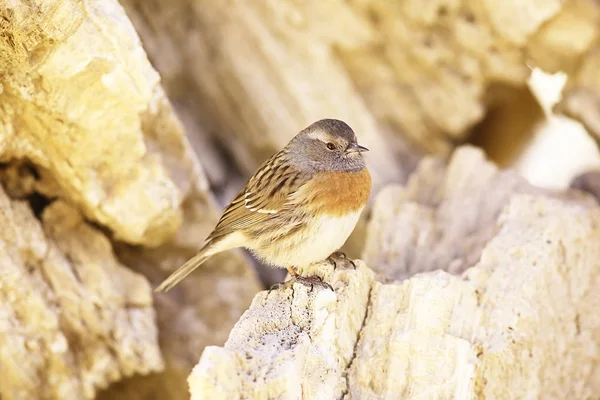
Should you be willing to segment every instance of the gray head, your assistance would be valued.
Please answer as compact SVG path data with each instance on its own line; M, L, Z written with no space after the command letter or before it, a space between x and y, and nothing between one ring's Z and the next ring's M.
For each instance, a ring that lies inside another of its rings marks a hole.
M358 172L364 170L366 166L361 153L369 150L358 144L354 131L344 122L336 119L322 119L312 124L300 132L286 147L290 162L299 169L307 171L335 171Z

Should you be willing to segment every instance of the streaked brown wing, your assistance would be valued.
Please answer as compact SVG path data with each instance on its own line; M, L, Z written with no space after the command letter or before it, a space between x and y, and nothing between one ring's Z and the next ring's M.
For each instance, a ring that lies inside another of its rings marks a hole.
M269 219L283 210L289 204L290 196L309 180L309 176L298 172L284 161L285 154L280 152L276 154L264 163L261 166L231 203L226 207L218 223L208 240L222 236L238 230L246 229Z

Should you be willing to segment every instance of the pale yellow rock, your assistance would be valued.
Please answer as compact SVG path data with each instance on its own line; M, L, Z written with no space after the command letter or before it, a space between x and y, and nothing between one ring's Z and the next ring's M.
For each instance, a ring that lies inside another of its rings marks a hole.
M357 133L359 140L378 157L368 157L376 188L387 182L405 180L408 169L402 165L416 159L406 142L390 145L384 134L384 127L379 125L333 50L334 46L355 46L372 40L374 32L353 9L340 0L295 3L272 0L261 2L217 2L209 0L146 1L140 2L124 0L123 4L161 74L170 97L199 128L190 130L191 142L195 141L194 135L204 135L209 132L223 142L247 177L265 160L283 147L300 130L321 118L337 118L346 121ZM215 147L198 147L202 154L213 153L207 161L214 157ZM223 184L224 172L211 174L218 184ZM216 163L209 168L226 168ZM200 139L204 145L211 141ZM395 157L402 152L403 158Z
M542 196L514 195L500 216L496 232L484 248L478 263L459 276L440 271L419 274L403 281L383 283L372 276L360 261L357 270L330 271L331 267L321 266L317 271L334 285L336 292L309 289L296 285L293 290L259 294L232 332L224 348L208 347L189 378L192 399L226 398L281 399L426 399L513 399L519 397L554 399L594 399L600 391L600 322L596 311L600 305L600 246L600 209L585 202L569 201Z
M93 396L96 389L118 382L98 396L112 399L157 396L162 399L188 398L186 378L206 345L220 345L261 286L246 259L232 252L218 256L169 294L156 297L153 305L149 290L198 251L220 212L208 188L208 182L161 87L159 76L149 62L134 29L117 1L75 1L65 0L18 2L0 0L0 162L11 162L0 174L10 196L43 202L43 196L67 203L105 232L97 234L107 253L112 253L107 237L112 238L119 260L138 273L111 271L116 283L100 273L94 241L85 247L73 240L60 249L68 254L77 252L77 269L92 271L86 282L107 292L88 300L72 282L71 274L53 278L66 297L69 308L48 301L54 313L69 312L67 322L77 328L65 356L68 368L48 366L49 346L0 362L35 365L24 370L35 379L15 379L15 387L34 398L43 391L50 398L81 398ZM6 313L18 312L33 320L39 313L34 307L29 317L18 307L6 302ZM19 283L1 275L0 285L13 291ZM132 312L130 327L120 320L119 307ZM47 222L47 230L60 229L62 222L57 216ZM33 287L30 296L42 297L41 288ZM121 296L140 300L131 307ZM28 246L42 246L40 239L33 238ZM92 311L102 316L100 323L94 321ZM86 301L94 304L79 312L77 305L88 306ZM114 325L124 330L105 333ZM112 284L117 294L107 291ZM34 327L31 332L46 332Z
M573 64L588 46L595 29L589 24L578 24L576 32L566 32L567 21L582 22L572 3L583 1L538 0L526 5L517 1L504 2L501 8L493 1L472 0L461 2L450 0L392 2L367 0L344 2L339 0L292 2L272 0L256 2L218 2L203 0L178 0L170 2L122 0L124 5L164 81L169 94L188 121L192 140L214 171L209 176L216 185L224 185L229 171L216 155L218 148L206 136L212 136L225 144L245 173L251 173L260 162L279 149L301 128L320 118L331 117L346 120L377 157L369 157L368 162L373 173L376 191L386 182L405 182L408 173L424 153L448 154L457 140L464 139L470 128L486 115L485 97L498 85L524 86L531 70L526 65L532 54L548 69ZM577 45L565 48L565 37L577 39ZM549 49L562 57L543 57ZM545 27L550 20L554 27Z
M104 1L39 0L31 2L0 1L0 14L3 20L0 36L0 159L4 161L25 158L48 171L58 186L61 196L81 209L87 217L107 227L119 239L134 243L155 245L165 241L177 228L180 222L180 204L193 176L190 159L180 159L179 174L174 174L164 157L190 151L159 84L159 75L150 64L131 23L116 0ZM179 148L160 150L154 146L155 126L166 131L159 134L166 137L171 131L179 135Z
M555 112L563 113L579 121L592 133L600 138L600 115L598 111L600 103L600 80L597 72L600 65L600 48L597 43L600 35L600 8L597 2L582 0L571 0L566 2L563 11L550 20L537 34L532 37L531 46L531 52L533 59L541 68L551 72L561 71L568 74L568 79L560 102L554 108Z
M85 222L76 210L61 201L54 202L43 211L41 223L33 214L25 200L9 200L4 191L0 189L0 348L0 398L9 399L93 399L97 390L125 377L159 371L163 368L150 286L144 277L128 269L116 260L111 244L103 234Z
M278 0L235 2L203 0L145 1L121 0L164 82L167 92L185 123L192 144L201 157L212 186L219 189L221 205L227 204L260 163L284 146L297 131L320 118L339 118L348 122L371 151L366 158L374 180L373 195L389 183L404 183L424 154L447 156L493 108L497 89L508 87L525 88L533 64L548 70L573 69L595 40L598 25L593 18L597 5L587 0L538 0L525 3L517 1L502 2L502 6L491 0L378 1L374 0L282 2ZM352 235L344 250L358 256L364 243L362 222L360 229ZM516 89L504 102L512 102L522 93ZM587 113L594 113L594 107L587 107Z
M262 288L255 273L239 252L231 251L214 256L169 292L157 294L155 298L155 306L159 331L159 341L165 362L165 372L146 377L139 377L119 383L103 393L100 399L111 400L121 399L126 400L155 398L166 399L189 399L186 379L206 346L222 345L226 340L233 326L250 304L254 295ZM145 249L129 246L117 246L116 251L122 261L135 270L146 275L154 288L170 273L195 254L215 224L218 214L211 198L200 186L203 182L199 182L189 193L182 207L184 222L174 238L163 245L153 249Z

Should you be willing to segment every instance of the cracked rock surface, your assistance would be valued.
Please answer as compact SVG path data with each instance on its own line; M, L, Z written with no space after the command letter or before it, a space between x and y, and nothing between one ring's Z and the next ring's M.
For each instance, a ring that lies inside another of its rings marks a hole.
M279 399L385 399L401 397L408 399L437 398L512 398L523 393L532 398L562 399L566 398L593 399L600 391L600 322L596 311L600 305L600 210L583 202L570 202L546 196L518 194L512 197L499 218L497 230L485 246L477 263L457 276L440 270L418 274L402 281L389 281L376 276L360 261L357 270L335 270L328 264L318 266L315 271L334 286L335 291L313 290L297 284L285 291L259 293L248 310L236 325L224 347L208 347L189 378L192 399L230 398Z
M130 270L117 261L110 243L104 234L84 221L77 211L62 201L54 202L43 210L41 222L36 218L25 200L10 200L5 191L0 188L0 322L0 397L4 399L93 399L97 390L125 377L159 371L164 367L159 347L150 285L143 276Z
M181 128L159 83L160 77L150 64L134 29L117 1L36 0L28 2L3 2L0 10L0 162L24 158L47 171L55 183L55 194L75 205L88 218L108 228L116 238L131 243L156 246L168 239L178 228L181 216L179 207L193 180L194 166L189 155L191 149L181 134Z
M367 238L363 255L365 262L379 273L394 279L404 279L416 273L441 269L453 273L460 273L478 261L485 245L498 231L497 218L513 196L520 193L552 196L569 201L578 201L592 206L596 204L592 198L575 191L553 192L532 186L516 172L509 170L502 170L486 159L482 150L472 146L461 146L454 151L448 163L435 158L424 158L406 186L391 185L383 189L374 200L373 211L367 230Z
M264 291L259 293L232 331L224 347L207 347L189 379L193 399L223 398L294 399L338 398L348 390L347 369L354 356L354 347L365 317L374 273L362 263L357 263L357 269L335 269L329 264L318 265L313 272L320 276L334 288L335 292L321 288L312 289L297 283L285 290Z
M134 29L117 0L37 0L22 2L0 1L0 180L13 200L0 204L0 234L7 242L0 254L5 260L0 270L2 301L0 371L1 399L80 399L93 397L99 388L111 387L97 396L110 399L135 398L187 399L186 378L206 345L222 344L260 286L246 259L232 251L215 258L169 294L153 297L150 289L194 254L218 218L219 208L209 190L208 183L180 123L162 89L157 71L152 67ZM41 215L46 236L29 234L43 203L54 200ZM46 264L39 261L44 248L58 248ZM27 209L27 202L40 203L26 219L19 212Z

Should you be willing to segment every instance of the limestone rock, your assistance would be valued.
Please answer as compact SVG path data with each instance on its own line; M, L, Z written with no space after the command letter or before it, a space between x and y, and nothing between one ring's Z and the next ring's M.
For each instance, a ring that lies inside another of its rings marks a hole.
M126 400L154 398L167 399L189 399L186 379L207 345L223 345L235 323L250 304L254 295L261 289L256 275L240 252L231 251L214 256L169 292L157 294L155 300L160 345L165 361L165 370L159 374L131 379L115 385L102 395L101 399L111 400L120 399ZM195 185L183 204L184 222L175 237L165 244L154 249L146 249L122 245L117 247L117 255L130 267L146 276L154 288L170 273L194 255L216 222L218 215L213 203L204 190Z
M75 326L74 350L63 353L69 368L45 367L53 359L44 348L26 362L36 365L26 370L35 380L16 379L20 391L47 387L48 398L92 397L95 389L120 381L99 396L139 398L152 394L165 399L187 398L186 378L206 344L223 344L231 328L260 286L247 261L239 254L231 252L215 258L170 294L157 296L153 305L149 290L196 252L217 219L218 209L198 161L168 100L162 91L159 76L149 62L134 29L117 0L84 2L67 0L13 2L0 0L0 162L10 164L0 172L0 179L13 196L40 203L57 199L53 204L68 204L98 227L96 240L111 250L107 237L111 239L120 261L146 277L127 270L114 275L116 290L124 299L143 297L130 313L135 316L125 332L115 329L116 338L110 338L110 324L121 324L118 306L129 311L126 301L105 289L107 278L95 271L99 268L94 241L85 249L77 242L68 242L60 249L66 254L77 253L79 270L90 269L97 277L85 277L106 292L104 297L90 297L91 309L102 316L102 335L107 331L106 347L119 364L95 349L95 333L99 330L84 312L71 312L67 322ZM87 300L77 287L63 289L70 308ZM46 230L61 229L60 217L47 222ZM16 284L3 275L0 284L12 290ZM42 288L32 287L30 297L43 297ZM5 313L24 312L6 302ZM62 309L48 300L55 313ZM76 359L77 352L84 354L82 362ZM25 354L14 363L24 363ZM42 246L35 239L30 246Z
M397 185L384 188L374 201L372 217L367 230L367 239L363 255L365 262L377 271L391 278L402 279L419 272L441 269L454 273L459 273L471 266L477 261L484 246L497 230L496 219L514 193L543 193L541 189L534 188L514 172L499 169L492 163L486 160L483 152L475 147L463 146L454 152L448 164L437 158L424 159L405 187Z
M60 197L77 206L87 217L108 228L118 239L137 244L156 245L163 242L175 232L180 222L180 205L193 180L194 169L189 146L159 84L159 75L151 66L132 25L116 0L102 1L36 0L29 2L0 1L0 161L28 159L36 165L47 170L59 190Z
M226 2L178 0L172 2L123 0L123 4L138 31L151 58L161 75L170 98L189 122L190 141L199 143L196 147L210 164L211 176L217 186L225 184L227 173L224 163L216 161L214 155L219 153L219 145L212 144L217 141L234 157L244 176L251 174L264 160L284 146L301 129L320 118L338 118L348 122L356 131L360 141L378 156L368 159L376 188L389 181L404 181L410 166L416 159L408 142L402 140L386 141L391 133L374 118L334 50L338 44L355 46L368 41L375 32L349 6L338 0L325 2L311 1L300 4L273 0L257 2Z
M375 283L372 291L370 312L365 323L349 375L350 387L349 398L386 398L402 392L406 398L454 398L467 399L484 398L507 399L526 394L532 398L560 399L565 398L593 399L600 388L599 374L600 324L593 311L600 305L600 275L597 264L600 248L594 243L600 234L600 211L578 205L566 205L560 201L526 196L513 197L502 218L498 232L483 251L480 262L459 278L440 271L418 275L402 282L389 285ZM382 371L394 371L381 377Z
M316 273L333 286L337 293L318 287L313 289L297 284L287 290L263 291L255 297L250 307L233 329L224 347L207 347L189 379L193 400L215 398L291 399L338 398L345 392L347 387L346 370L352 359L357 336L365 318L371 285L374 274L360 262L357 269L339 269L334 271L332 265L324 264L317 267Z
M347 121L377 157L369 157L368 162L374 176L375 192L387 182L404 182L420 157L427 153L447 155L486 114L489 99L499 86L524 87L530 73L530 61L548 70L572 70L591 45L597 30L594 18L598 5L586 0L542 0L525 4L514 0L499 7L494 1L471 0L459 2L450 0L393 2L368 0L283 2L276 0L249 2L218 2L207 0L144 1L121 0L180 114L184 117L192 141L209 167L211 182L216 186L225 185L232 172L223 160L228 155L233 155L244 176L253 172L257 165L284 145L299 129L320 118L333 117Z
M422 273L405 280L385 283L376 277L360 262L357 270L332 270L332 266L322 265L315 271L333 284L336 291L314 290L298 285L284 292L260 293L234 329L224 347L208 347L189 379L192 399L228 398L281 399L382 399L402 397L406 399L435 398L481 398L510 399L525 394L532 398L562 399L566 398L593 399L600 391L600 323L596 311L600 305L600 274L598 269L600 230L600 210L585 202L567 201L546 196L514 195L502 214L495 233L482 252L479 262L459 276L440 271Z
M104 234L84 221L78 212L62 201L55 201L43 210L41 223L35 216L25 200L12 200L0 189L0 342L0 396L4 399L92 399L98 389L106 387L111 382L136 374L145 374L163 369L150 285L144 277L123 266L115 257L110 243Z

